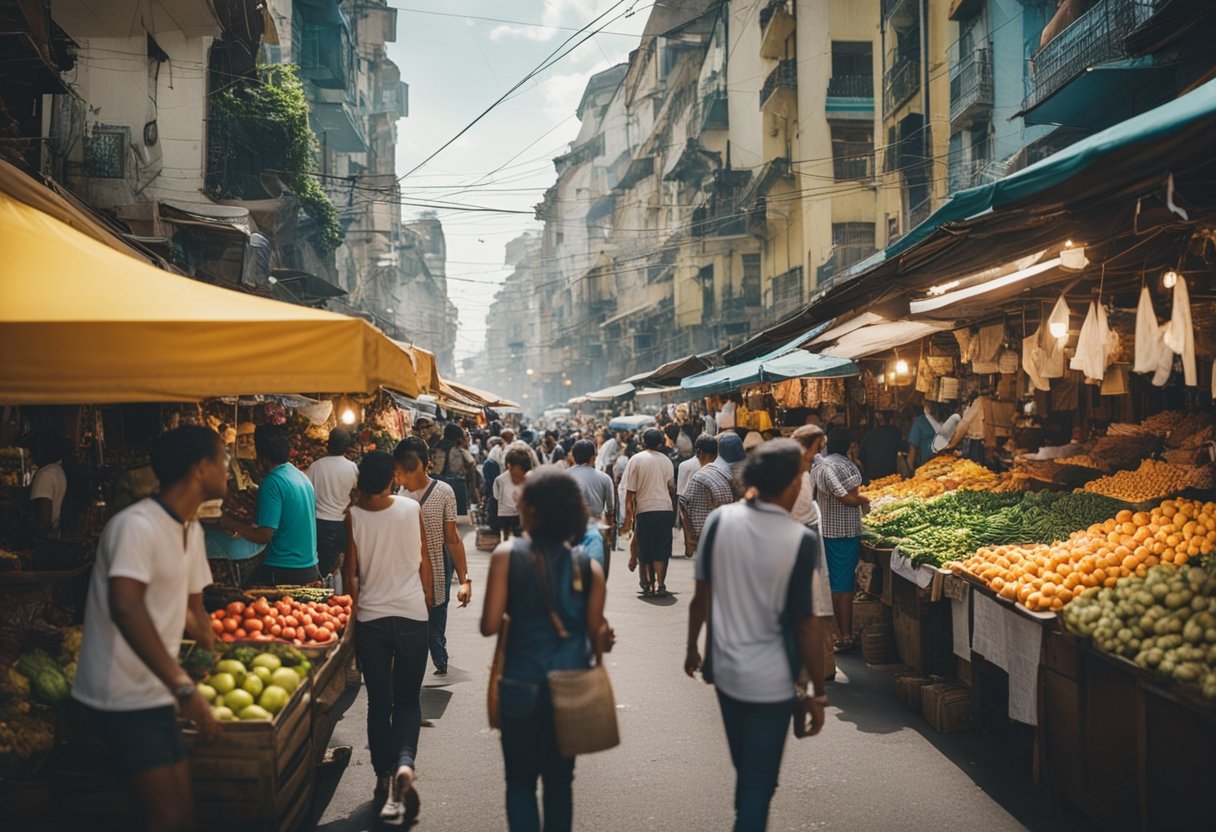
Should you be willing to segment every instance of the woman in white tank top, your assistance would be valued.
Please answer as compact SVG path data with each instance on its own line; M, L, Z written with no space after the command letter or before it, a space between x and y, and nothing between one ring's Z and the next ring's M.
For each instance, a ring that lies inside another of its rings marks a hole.
M433 602L432 575L419 503L409 498L392 496L396 469L390 454L372 451L361 462L358 482L359 500L349 509L347 554L343 567L344 586L349 588L355 611L355 648L368 692L368 741L377 780L373 799L383 803L379 818L389 825L403 825L418 815L419 799L413 784L421 720L420 693L428 655L428 611Z

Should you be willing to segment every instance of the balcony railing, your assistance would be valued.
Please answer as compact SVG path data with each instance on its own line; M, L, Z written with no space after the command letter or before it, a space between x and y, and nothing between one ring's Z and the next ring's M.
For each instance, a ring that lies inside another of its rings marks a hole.
M836 142L834 146L834 155L833 159L834 177L836 181L860 180L869 179L874 176L874 148L872 142Z
M952 124L958 124L981 109L990 109L993 104L993 72L991 51L986 48L972 50L950 69L950 116Z
M797 62L793 59L785 59L780 62L767 78L760 92L759 105L762 110L773 94L782 88L797 90Z
M920 90L920 64L919 57L904 58L900 57L886 73L884 84L884 108L886 113L890 114Z
M798 266L782 274L775 276L772 283L772 299L771 314L774 320L778 320L787 316L801 308L804 302L803 290L802 267Z
M874 92L874 80L872 75L846 75L842 76L833 76L829 81L827 93L828 97L857 98L873 98Z
M817 269L817 287L820 288L834 280L837 275L842 273L875 252L872 234L867 243L843 245L834 247L830 253L828 259Z
M918 204L911 207L908 211L908 218L907 229L911 230L916 227L929 217L932 212L932 199L925 199Z
M1092 66L1108 61L1129 57L1125 42L1126 37L1154 14L1157 3L1152 0L1098 0L1092 6L1048 43L1030 60L1031 68L1030 90L1023 103L1022 110L1034 107L1074 80Z

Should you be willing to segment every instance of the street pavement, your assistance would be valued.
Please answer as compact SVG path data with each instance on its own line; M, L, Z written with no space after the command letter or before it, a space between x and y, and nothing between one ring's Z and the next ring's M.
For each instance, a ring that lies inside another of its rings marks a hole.
M1058 816L1045 796L994 742L978 730L941 736L895 699L891 676L869 669L858 656L839 658L837 682L829 684L826 727L818 737L787 742L780 783L772 805L769 830L878 830L893 829L1076 830L1089 828L1084 818ZM728 830L731 825L734 776L712 688L682 673L688 606L693 590L692 560L673 559L667 584L674 597L644 601L638 596L635 576L626 570L626 553L617 551L611 568L606 614L617 634L617 647L606 659L617 699L622 743L618 748L577 760L574 788L576 830ZM487 728L485 691L495 641L480 636L478 625L489 555L475 549L471 532L465 537L475 595L470 608L450 610L448 632L451 665L447 678L425 677L417 786L423 802L418 830L505 830L503 765L498 735ZM353 832L378 828L370 803L374 781L366 740L366 699L362 689L349 691L331 743L354 746L349 763L321 770L314 800L316 828L325 832Z

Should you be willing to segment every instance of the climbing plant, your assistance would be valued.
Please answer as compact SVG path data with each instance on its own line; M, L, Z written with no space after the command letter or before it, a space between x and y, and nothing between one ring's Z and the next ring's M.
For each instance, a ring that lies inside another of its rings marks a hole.
M318 225L318 249L327 254L341 245L344 235L336 208L316 178L315 168L317 141L308 121L309 105L295 66L287 65L264 65L259 67L257 78L228 85L213 95L209 115L209 142L208 187L218 196L224 198L258 198L264 195L260 179L262 171L274 171L297 196L303 208Z

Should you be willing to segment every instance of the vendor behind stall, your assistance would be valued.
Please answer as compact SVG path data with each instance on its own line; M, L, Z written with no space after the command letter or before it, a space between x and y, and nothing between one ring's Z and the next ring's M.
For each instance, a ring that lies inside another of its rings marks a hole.
M290 442L282 429L271 425L260 425L254 435L258 466L265 474L258 491L256 524L252 525L225 514L219 520L220 529L266 547L264 558L251 577L250 582L255 586L304 585L319 581L321 577L318 567L314 488L306 475L288 461L290 456Z
M358 477L358 465L345 456L351 443L351 433L339 427L331 431L327 441L327 455L313 462L305 473L314 488L316 515L317 552L320 572L323 576L336 574L339 570L347 536L345 518Z
M878 411L876 415L877 423L862 439L859 451L862 472L866 482L883 478L895 474L898 470L898 455L904 444L900 430L892 421L893 414L887 411Z
M30 445L31 457L37 468L30 486L30 500L33 517L32 530L36 535L59 537L63 505L68 492L68 479L64 466L64 460L70 449L67 440L57 434L48 432L35 435Z

